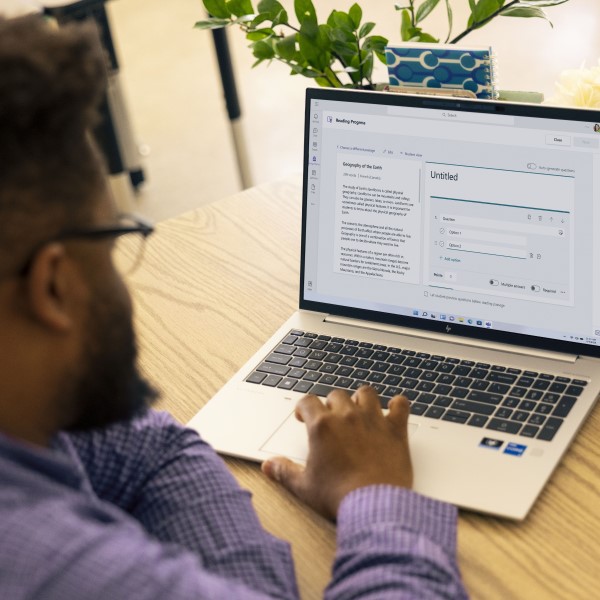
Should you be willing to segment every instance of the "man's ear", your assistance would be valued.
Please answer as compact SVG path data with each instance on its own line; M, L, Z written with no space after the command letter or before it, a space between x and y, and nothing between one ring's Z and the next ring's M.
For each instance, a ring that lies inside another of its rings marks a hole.
M71 310L70 294L74 283L72 279L73 269L69 267L69 260L63 244L57 242L46 245L39 250L33 260L27 275L26 290L29 307L32 315L39 323L58 331L68 331L73 325L73 316Z

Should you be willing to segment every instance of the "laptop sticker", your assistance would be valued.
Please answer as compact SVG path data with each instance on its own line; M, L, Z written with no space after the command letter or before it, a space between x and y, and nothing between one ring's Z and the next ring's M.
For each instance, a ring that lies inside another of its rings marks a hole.
M515 456L522 456L528 446L514 443L508 443L506 448L504 450L504 454L507 454Z
M481 447L483 447L495 450L499 450L503 444L504 442L501 440L499 440L491 438L484 437L481 441L479 445Z

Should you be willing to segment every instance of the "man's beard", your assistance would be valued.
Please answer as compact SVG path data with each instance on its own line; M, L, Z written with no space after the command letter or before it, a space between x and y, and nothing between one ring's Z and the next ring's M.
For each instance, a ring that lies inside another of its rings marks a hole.
M81 366L77 380L71 388L70 408L73 419L64 429L70 431L82 431L101 428L120 421L129 420L144 412L158 397L158 392L139 372L137 366L137 347L129 307L111 298L104 291L96 294L91 304L87 327L87 335L83 350Z

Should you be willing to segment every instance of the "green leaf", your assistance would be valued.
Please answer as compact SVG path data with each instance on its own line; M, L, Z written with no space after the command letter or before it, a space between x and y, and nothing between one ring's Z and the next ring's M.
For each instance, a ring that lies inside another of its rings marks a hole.
M475 11L476 1L477 0L469 0L469 6L472 14Z
M301 26L308 21L317 24L317 17L315 9L313 4L311 0L294 0L294 7L296 16Z
M251 0L228 0L226 7L230 12L232 14L239 17L244 15L253 14L254 10L251 3Z
M251 28L255 28L259 25L266 21L272 20L271 19L269 14L259 14L255 16L250 25Z
M292 34L285 37L276 41L275 46L275 50L278 56L285 60L289 61L293 60L296 52L296 34Z
M384 64L386 64L385 48L388 43L388 39L382 36L373 36L366 38L363 44L363 50L373 51L379 60Z
M329 51L331 44L328 31L330 29L328 25L323 25L319 26L311 20L305 20L302 24L298 35L299 47L301 53L305 60L312 66L319 70L323 71L329 66L332 61L331 55Z
M527 4L531 5L535 5L537 7L549 7L558 5L563 4L570 0L527 0Z
M477 24L480 23L489 17L494 13L500 9L503 3L498 0L479 0L476 5L474 10L472 12L473 24Z
M440 0L425 0L419 7L416 13L415 23L418 23L427 17L431 12L438 4Z
M373 30L375 26L375 23L371 22L365 22L361 27L359 31L358 37L362 39L363 38L367 36Z
M352 21L355 30L359 28L362 18L362 10L360 6L356 3L351 6L349 10L349 15Z
M541 18L546 20L552 25L548 17L544 11L540 8L528 6L519 4L509 7L505 10L501 12L501 16L512 17L520 17L529 18L534 17Z
M261 0L257 7L259 13L268 15L268 17L272 22L272 27L283 23L288 23L288 14L282 4L276 0Z
M199 21L194 24L194 28L197 28L202 30L213 29L219 29L227 26L233 23L230 19L221 19L213 18L208 20Z
M411 36L412 24L411 17L410 13L408 9L404 9L401 14L401 27L400 31L402 40L405 41L409 40Z
M434 43L438 43L440 40L431 35L430 34L419 31L418 35L417 36L417 42Z
M231 16L231 11L227 8L225 0L203 0L204 6L210 15L214 17L223 18L227 18Z
M246 39L252 41L256 41L271 37L275 35L275 31L271 28L262 28L251 31L246 34Z
M343 31L348 33L354 37L354 31L355 29L354 24L349 14L342 11L333 10L330 16L327 23L330 27L337 28Z
M253 54L257 59L261 60L267 60L272 59L275 55L273 48L268 42L264 41L255 41L251 46Z
M446 2L447 13L448 23L448 34L446 40L447 41L449 40L452 32L453 24L453 12L449 0L445 0Z

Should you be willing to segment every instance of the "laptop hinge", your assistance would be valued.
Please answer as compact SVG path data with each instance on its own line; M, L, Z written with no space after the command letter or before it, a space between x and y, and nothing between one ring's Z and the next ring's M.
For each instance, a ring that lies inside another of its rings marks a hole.
M578 360L578 355L550 351L527 347L521 347L508 344L498 343L455 336L450 336L433 332L421 331L403 327L358 320L329 314L325 316L324 321L326 322L375 331L398 334L411 337L461 345L466 346L523 355L531 357L554 360L573 364Z

